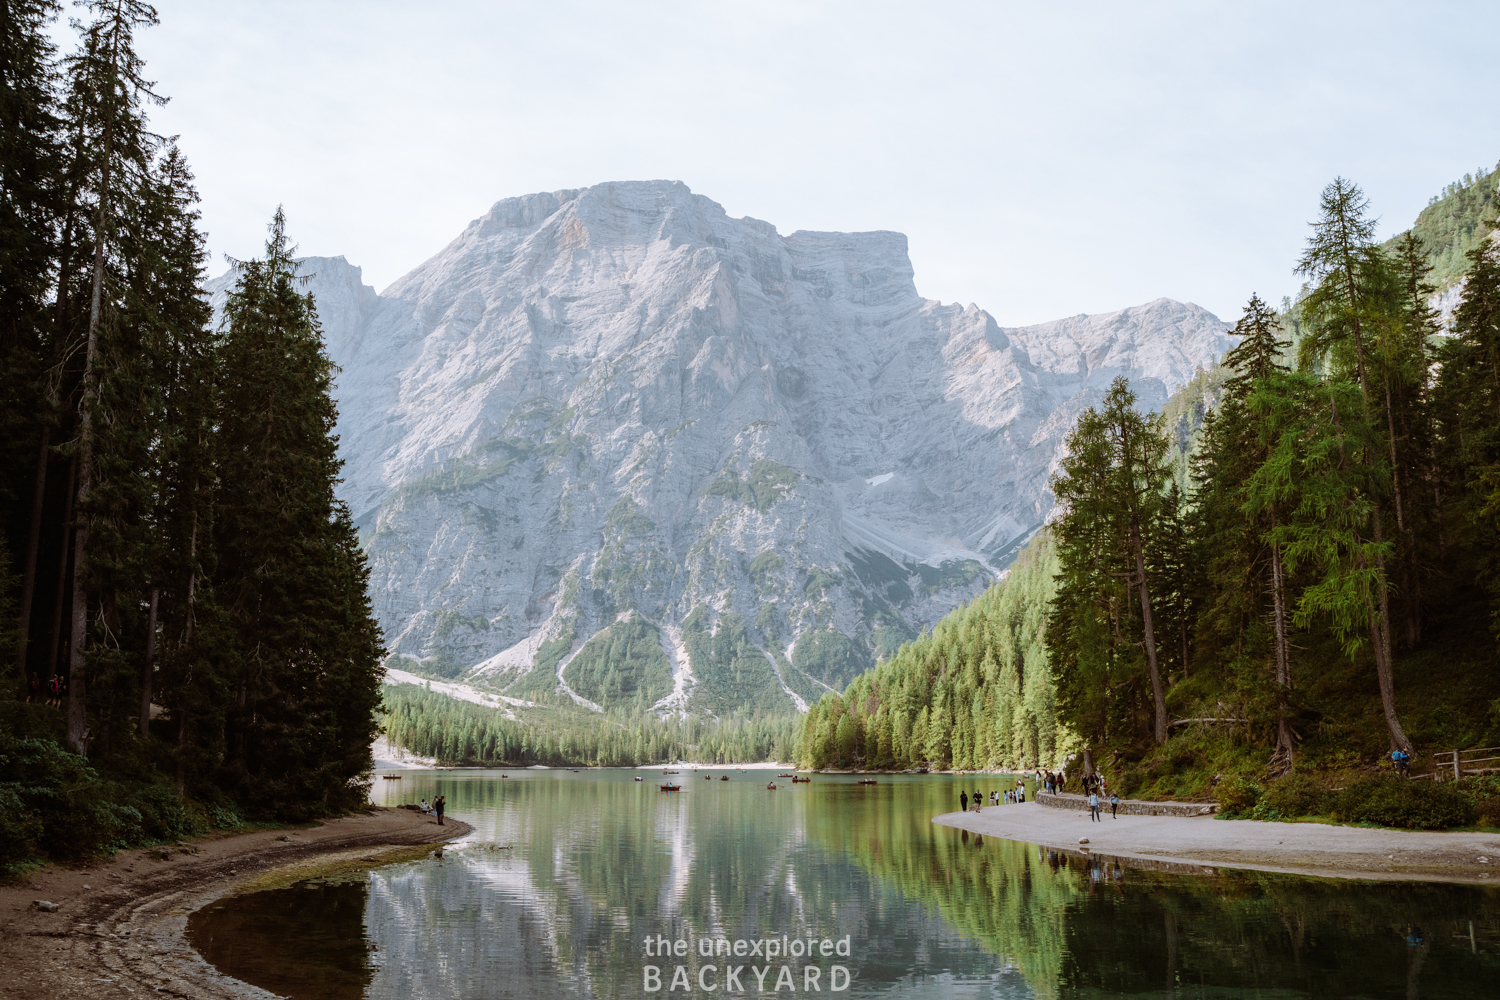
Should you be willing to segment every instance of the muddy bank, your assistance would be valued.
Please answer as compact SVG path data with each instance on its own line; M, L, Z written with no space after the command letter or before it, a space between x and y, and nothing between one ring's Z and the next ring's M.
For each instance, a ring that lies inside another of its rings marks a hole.
M1460 882L1476 884L1500 884L1500 834L1413 832L1319 824L1216 820L1208 815L1193 817L1131 815L1109 816L1106 808L1102 822L1092 822L1087 813L1032 804L986 806L981 812L949 813L934 817L933 822L954 828L1081 853L1080 838L1089 838L1088 852L1129 860L1210 867L1218 866L1339 878Z
M201 841L169 850L165 861L159 848L130 850L98 864L75 869L47 866L17 885L0 886L0 998L96 1000L154 995L197 998L271 997L268 993L219 974L186 944L183 933L189 913L230 892L255 890L333 866L356 866L403 858L422 846L452 840L471 832L469 825L450 819L442 827L432 818L410 810L374 808L370 812L295 831L265 831ZM59 904L54 913L36 908L36 899Z

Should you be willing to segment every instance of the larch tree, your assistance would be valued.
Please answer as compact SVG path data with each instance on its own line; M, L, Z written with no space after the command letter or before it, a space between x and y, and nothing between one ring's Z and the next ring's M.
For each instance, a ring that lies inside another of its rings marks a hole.
M1320 199L1320 214L1296 271L1312 280L1312 288L1301 304L1311 334L1299 346L1305 367L1330 366L1333 374L1351 369L1359 392L1360 414L1344 413L1344 417L1359 417L1363 429L1375 434L1382 420L1372 386L1372 332L1378 328L1383 303L1379 291L1389 271L1373 238L1375 222L1367 217L1368 200L1358 186L1340 176L1325 188ZM1368 601L1366 616L1377 672L1377 679L1392 749L1411 750L1411 743L1401 725L1395 702L1390 603L1391 580L1386 565L1390 550L1385 538L1382 480L1387 449L1385 441L1362 441L1357 453L1366 470L1363 496L1344 508L1344 514L1356 509L1366 512L1364 522L1346 517L1336 518L1352 535L1342 550L1358 554L1348 568L1361 581L1351 588L1332 588L1342 595L1357 592ZM1343 431L1333 432L1342 445L1346 438ZM1367 529L1370 534L1370 545L1360 536Z

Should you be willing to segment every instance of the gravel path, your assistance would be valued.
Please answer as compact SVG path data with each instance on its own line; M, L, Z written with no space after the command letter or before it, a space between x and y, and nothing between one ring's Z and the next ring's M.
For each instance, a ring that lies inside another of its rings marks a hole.
M0 888L0 998L91 1000L155 996L195 998L269 998L273 995L218 973L187 945L183 935L189 913L224 895L279 875L340 863L378 862L384 856L410 854L414 846L450 841L471 832L469 825L450 819L445 825L411 810L375 808L370 813L337 819L312 828L292 831L263 831L196 842L162 860L159 849L122 851L109 861L74 870L50 865L18 883ZM59 904L56 912L44 912L33 904L37 899Z
M1126 859L1217 866L1343 878L1464 882L1479 884L1500 883L1500 834L1413 832L1320 824L1217 820L1211 817L1121 816L1116 820L1105 813L1102 822L1091 822L1088 813L1027 804L984 807L981 813L949 813L934 817L934 823L990 836L1079 851L1079 839L1087 837L1090 852Z

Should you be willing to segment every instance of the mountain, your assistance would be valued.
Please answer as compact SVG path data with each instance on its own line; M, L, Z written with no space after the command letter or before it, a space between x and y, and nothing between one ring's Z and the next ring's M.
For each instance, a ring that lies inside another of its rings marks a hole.
M373 601L398 666L527 699L561 693L588 707L726 714L800 710L991 584L1052 509L1048 479L1073 419L1123 373L1151 409L1231 346L1224 322L1197 306L1162 299L1118 312L1005 329L985 310L921 298L903 236L894 232L779 234L769 222L729 218L719 205L674 181L614 183L502 200L443 250L377 296L343 258L309 258L303 264L337 365L345 498L367 542ZM232 273L210 286L221 299Z

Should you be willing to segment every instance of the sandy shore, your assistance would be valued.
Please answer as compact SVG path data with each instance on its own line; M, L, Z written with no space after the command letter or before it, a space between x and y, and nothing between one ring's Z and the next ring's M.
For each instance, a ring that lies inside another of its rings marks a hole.
M1089 838L1088 848L1092 853L1147 862L1171 862L1355 879L1443 881L1482 884L1500 883L1500 834L1412 832L1318 824L1215 820L1211 817L1122 816L1092 823L1087 813L1028 804L988 806L979 813L948 813L933 818L935 823L981 834L1079 852L1081 836Z
M359 864L412 853L413 847L452 840L471 832L468 825L451 819L442 827L432 818L410 810L375 808L370 813L333 820L313 828L291 831L264 831L195 842L162 861L158 849L122 851L109 861L76 869L48 866L15 885L0 886L0 997L83 1000L157 995L195 998L270 998L271 994L219 974L188 946L183 935L189 913L228 893L298 876L299 867L310 871L338 863ZM44 912L33 906L36 899L60 904L56 912Z

